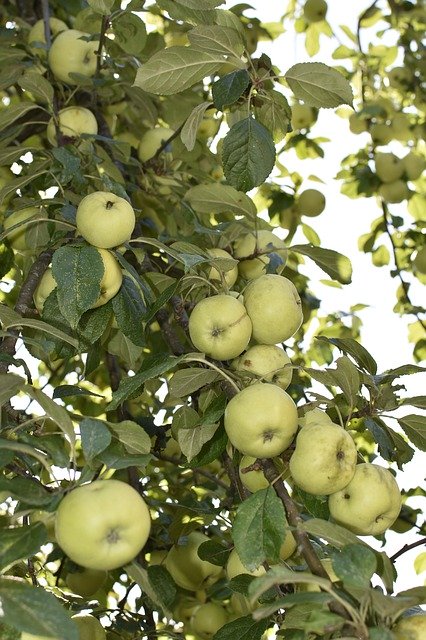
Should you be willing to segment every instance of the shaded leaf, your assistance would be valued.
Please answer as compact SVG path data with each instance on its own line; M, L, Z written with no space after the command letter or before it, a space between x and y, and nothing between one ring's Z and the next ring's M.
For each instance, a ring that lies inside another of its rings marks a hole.
M188 32L188 38L193 48L202 51L222 55L240 57L244 50L244 45L241 36L237 30L225 26L215 25L203 25L194 28Z
M83 452L86 459L90 461L107 448L111 442L111 434L106 425L102 421L90 418L83 418L80 424L81 443Z
M135 422L130 420L126 420L118 423L109 423L109 427L116 435L127 451L131 454L148 454L151 449L151 441L149 436L141 426Z
M335 251L307 244L308 245L294 245L288 249L311 258L320 268L332 278L344 284L349 284L352 279L352 267L349 258Z
M251 199L244 193L235 189L231 186L219 184L210 184L208 185L198 185L189 189L185 194L185 198L197 212L204 213L222 213L228 211L232 212L238 215L245 215L253 219L257 214L256 207Z
M181 139L186 148L190 151L194 148L198 128L203 120L206 111L212 104L209 100L196 106L188 117L181 131Z
M334 69L322 63L315 62L313 63L299 63L291 67L285 74L285 78L290 88L293 92L296 98L303 101L307 104L318 108L322 107L327 108L337 107L341 104L347 104L351 106L353 101L353 93L350 85L341 73Z
M0 529L0 570L4 570L12 564L19 561L30 557L34 555L39 551L41 546L47 542L47 532L46 528L40 521L34 524L17 527L12 527L4 529Z
M411 414L398 419L398 422L412 443L419 449L426 452L426 421L424 416L415 414Z
M254 621L250 614L227 623L219 629L213 637L213 640L234 640L238 637L238 640L261 640L263 634L270 625L269 619L262 620L258 622Z
M215 381L220 378L220 374L214 370L191 367L193 368L180 369L175 372L169 384L169 391L172 396L179 398L190 395L199 389Z
M112 300L112 305L117 324L120 330L135 344L142 347L145 343L142 320L146 311L146 307L140 290L130 276L124 275L121 288Z
M214 82L212 86L212 93L214 105L217 109L222 110L226 105L231 105L238 100L247 88L250 81L250 77L246 69L241 69L227 74Z

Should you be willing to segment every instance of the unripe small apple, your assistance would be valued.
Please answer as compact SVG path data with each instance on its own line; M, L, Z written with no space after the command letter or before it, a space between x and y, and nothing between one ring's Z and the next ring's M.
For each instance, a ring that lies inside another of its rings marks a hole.
M360 134L364 132L368 131L368 121L364 118L363 118L357 113L353 113L349 118L349 128L352 133L356 135Z
M238 270L241 276L248 280L252 280L266 274L266 270L270 262L270 258L269 254L273 253L278 255L282 262L282 268L287 263L288 251L284 241L271 231L267 230L259 230L257 234L253 233L245 234L237 239L234 244L234 257L239 260ZM261 255L249 259L245 259L257 252Z
M79 633L79 640L106 640L106 635L105 630L97 618L89 614L80 613L72 616L72 619L77 625Z
M265 568L261 565L254 570L250 570L245 567L240 558L238 554L236 549L234 548L231 552L228 559L226 567L226 573L228 580L230 580L235 577L242 574L248 574L257 577L264 575L266 573Z
M375 123L370 126L369 132L375 145L386 145L392 140L393 134L392 128L383 123Z
M298 198L298 207L300 214L310 217L315 217L319 215L324 211L325 207L326 201L325 197L319 190L311 188L301 192Z
M376 173L382 182L389 183L399 179L404 174L404 162L392 153L375 153L375 163Z
M208 603L202 604L195 609L190 620L190 626L196 635L203 640L210 640L222 626L228 622L228 615L224 607L214 602L206 602Z
M318 22L324 20L327 12L328 6L326 0L306 0L303 10L304 17L306 21L311 23Z
M414 133L411 127L411 123L408 114L400 112L394 115L391 121L391 127L392 135L393 139L401 141L406 142L413 139Z
M73 85L79 84L77 79L69 77L71 73L77 73L86 77L91 77L95 74L97 66L99 41L87 40L91 34L72 29L68 29L58 34L51 46L48 56L48 60L50 68L54 76L59 80L68 84Z
M98 131L98 127L96 119L92 112L87 108L75 106L77 107L68 107L59 111L58 118L59 130L64 137L74 139L79 137L83 134L97 135ZM53 146L57 146L57 139L54 119L51 118L47 127L47 136L48 140Z
M214 281L219 281L221 282L223 278L227 287L231 288L235 283L237 279L238 275L238 266L236 264L229 269L225 270L219 270L215 267L212 266L209 272L208 279ZM225 258L232 259L231 254L224 250L219 248L212 248L207 250L208 254L213 257L221 258Z
M151 159L156 153L163 143L173 135L174 131L171 129L163 127L157 127L149 130L144 133L141 138L138 149L138 155L141 162L145 162Z
M402 161L407 179L411 181L417 180L422 174L426 166L426 161L423 155L410 151L402 160Z
M242 456L239 466L239 476L242 483L251 493L253 493L259 490L267 488L269 484L263 473L262 469L253 469L246 472L242 472L245 468L249 467L255 463L256 459L254 456Z
M232 365L237 371L246 371L260 377L266 382L270 382L279 386L285 390L289 385L291 381L293 371L291 367L286 365L291 365L291 360L283 349L275 345L254 345L233 362Z
M424 640L426 637L426 615L422 614L408 616L399 620L396 625L391 629L395 640Z
M22 632L21 636L21 640L60 640L60 638L59 637L45 636L34 635L30 633L26 632Z
M299 103L295 103L291 108L291 125L294 130L298 130L308 128L315 123L316 119L316 114L314 109L310 106L305 104Z
M88 598L97 592L102 587L106 580L107 572L93 569L82 568L82 569L74 572L70 572L66 574L65 582L69 589L74 593L79 595L84 598Z
M49 267L44 273L41 278L34 293L33 297L35 306L41 316L43 309L45 301L52 291L56 288L57 284L53 276L51 267Z
M183 542L183 544L176 544L171 547L166 558L165 565L177 585L190 591L196 591L214 583L219 577L222 572L222 567L213 564L200 558L198 554L198 550L199 546L210 539L200 531L191 531Z
M98 191L89 194L81 200L76 212L76 224L78 233L90 244L98 248L108 249L121 245L129 240L135 225L135 214L132 206L127 200L110 192Z
M44 221L36 222L37 218L39 218L41 214L40 208L31 206L14 212L4 219L3 225L5 231L22 222L22 223L32 221L31 223L21 226L7 235L7 237L13 249L20 251L24 251L31 248L27 246L26 237L26 231L29 225L36 226L48 224Z
M410 69L406 67L398 66L391 69L388 73L388 80L390 86L398 89L406 90L413 82L413 75Z
M378 192L379 196L387 202L392 204L401 202L409 197L410 191L407 185L403 180L400 179L398 180L380 185Z
M33 54L37 55L40 58L45 59L47 56L47 52L45 48L37 47L32 43L41 43L46 45L45 31L44 24L44 19L39 19L30 30L28 36L28 43ZM66 23L59 19L54 17L49 17L49 24L52 37L54 37L63 31L68 30L68 27Z

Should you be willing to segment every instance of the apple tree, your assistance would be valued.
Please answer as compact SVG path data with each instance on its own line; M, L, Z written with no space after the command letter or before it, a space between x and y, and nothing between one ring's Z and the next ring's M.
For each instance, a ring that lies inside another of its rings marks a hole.
M3 640L133 640L149 638L199 640L425 639L425 588L397 589L396 559L425 543L426 525L412 499L425 499L422 487L402 488L405 466L425 448L424 396L409 397L402 378L424 372L426 318L419 291L426 278L425 211L425 64L421 46L426 18L421 2L378 0L361 10L356 31L329 21L326 0L290 1L279 22L264 24L250 5L212 0L4 0L0 7L0 340L0 635ZM309 188L293 159L326 162L326 131L319 131L318 113L330 109L361 142L334 170L343 195L374 199L374 218L359 240L359 251L371 255L372 269L397 282L395 312L408 324L414 359L384 372L362 342L362 304L326 313L307 272L314 263L334 289L351 284L352 265L333 240L321 242L314 221L329 205L320 188ZM291 66L260 51L262 41L272 42L281 35L304 42L304 58ZM320 60L323 42L333 46L333 67ZM389 552L388 533L400 539L396 553ZM415 564L421 572L426 556L420 553Z

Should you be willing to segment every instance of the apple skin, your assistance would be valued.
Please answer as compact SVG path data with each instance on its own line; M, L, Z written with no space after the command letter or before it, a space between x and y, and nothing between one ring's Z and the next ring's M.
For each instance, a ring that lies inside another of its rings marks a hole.
M197 636L203 640L211 640L219 629L228 622L228 615L224 607L214 602L208 602L198 606L193 613L190 620L190 627Z
M413 75L410 69L406 67L397 66L391 69L388 73L388 77L389 85L394 88L399 89L405 90L412 84L413 80Z
M193 531L186 536L185 544L173 545L169 551L165 561L165 566L178 586L191 591L197 591L215 582L219 577L222 571L222 567L214 565L207 561L201 559L198 554L198 549L201 544L209 540L207 536L198 531Z
M297 543L290 529L287 528L285 537L283 542L280 548L280 560L285 561L293 555L297 548Z
M146 162L154 156L165 140L169 139L174 133L172 129L160 127L148 130L144 133L141 138L138 149L138 156L141 162Z
M368 130L368 123L366 119L360 117L358 113L353 113L349 118L349 129L353 134L358 135Z
M414 133L411 127L411 123L408 114L399 112L392 117L391 124L392 135L393 139L404 142L406 142L413 139Z
M424 640L426 637L426 615L419 614L405 617L399 620L392 630L395 640Z
M235 577L242 574L248 574L257 577L264 575L266 573L265 568L261 565L254 570L250 571L245 566L242 562L235 548L234 548L229 555L226 567L226 573L228 580L230 580Z
M392 141L393 135L392 129L387 124L381 123L375 123L371 125L369 130L373 141L375 145L385 145Z
M312 495L328 495L342 489L350 482L354 475L357 461L357 450L354 442L348 432L338 425L331 423L325 424L318 424L312 423L303 427L297 437L295 450L291 457L289 465L291 475L296 485Z
M58 544L71 560L82 567L106 571L123 566L132 560L144 546L149 536L151 525L151 520L149 510L145 502L138 492L129 485L119 480L111 479L107 480L98 480L78 487L66 495L60 503L56 512L55 531Z
M297 430L297 412L296 405L286 391L274 384L258 382L244 389L238 393L229 401L225 410L224 422L226 431L231 444L243 454L258 458L272 458L278 455L288 448Z
M58 118L60 131L64 137L73 139L77 138L84 134L96 135L98 132L98 127L96 119L93 113L87 108L75 106L77 107L68 107L59 111ZM46 133L48 140L52 146L57 146L57 139L54 120L52 117L48 124Z
M244 455L242 458L239 465L239 476L242 483L251 493L253 493L259 490L267 488L269 486L269 482L265 477L261 469L257 470L251 470L245 473L242 472L243 469L252 465L256 461L256 457Z
M97 618L89 614L78 614L71 617L71 619L76 623L79 633L79 640L106 640L106 633L103 627Z
M217 269L215 267L211 267L210 271L208 276L209 280L218 281L222 282L222 279L224 279L226 286L230 288L234 285L237 279L238 275L238 266L236 265L228 270L222 273ZM213 257L221 258L225 258L232 259L231 254L224 250L219 248L212 248L207 250L208 254Z
M78 81L70 77L69 73L77 73L87 77L91 77L95 74L97 65L97 57L96 53L99 48L99 41L87 41L80 38L89 37L91 34L72 29L68 29L59 33L52 44L48 54L48 61L51 70L56 79L70 85L77 85Z
M298 207L300 214L310 217L315 217L319 215L324 211L326 203L325 197L319 190L315 189L306 189L305 191L301 192L298 198Z
M289 385L291 381L293 372L292 368L286 366L292 364L290 359L284 350L275 345L254 345L232 362L233 368L237 371L243 372L247 371L256 376L261 377L264 381L273 383L285 390Z
M311 23L318 22L324 20L328 9L327 2L324 0L306 0L303 10L304 17L307 22Z
M82 570L67 573L65 580L67 587L74 593L79 595L84 598L88 598L97 592L102 587L106 580L107 572L98 570L83 568Z
M196 349L217 360L227 360L237 357L248 345L252 331L252 324L243 304L231 295L219 294L204 299L197 303L192 312L189 319L189 332L191 340Z
M19 223L28 221L34 218L35 219L40 216L40 207L27 207L25 208L14 212L6 218L4 219L3 224L5 231ZM26 231L29 225L24 225L11 232L7 237L12 248L18 251L25 251L31 248L27 246L26 239ZM42 222L32 223L32 226L42 224L46 224L46 222Z
M424 157L414 152L409 152L402 160L402 161L407 179L411 181L417 180L422 174L425 169L426 165L426 161Z
M30 30L28 36L28 42L32 53L44 60L47 56L47 52L44 48L32 46L32 43L36 42L46 44L44 25L44 19L39 19ZM54 37L63 31L68 30L68 27L66 23L59 19L54 17L49 17L49 24L52 36Z
M311 106L299 103L294 103L291 108L291 125L293 130L298 130L308 128L314 124L316 120L316 117L314 109Z
M33 296L34 303L36 308L41 316L43 310L44 304L47 298L57 285L56 281L53 276L51 267L48 267L40 279L36 289Z
M303 427L312 424L333 424L331 419L327 413L316 407L313 409L308 410L301 418L300 416L298 421L300 426Z
M375 158L375 166L377 175L383 183L390 183L401 178L404 172L404 162L392 153L376 153Z
M401 494L393 475L385 468L369 463L364 463L356 466L355 474L349 484L341 490L329 496L329 507L332 518L338 523L358 535L379 535L385 532L397 518L401 507Z
M392 204L399 203L408 198L410 194L410 190L408 189L407 184L402 180L400 179L392 182L384 183L379 187L378 192L379 196L387 202Z
M274 274L266 274L250 282L244 292L244 303L253 328L253 338L260 344L276 344L285 341L295 334L301 325L303 320L301 300L295 287L290 280L282 276Z
M21 636L21 640L60 640L60 638L55 638L51 636L44 636L34 635L27 632L22 632Z
M241 276L248 280L252 280L266 274L266 269L270 261L269 253L275 253L279 255L282 260L282 266L284 267L287 261L288 253L285 243L272 232L268 230L259 230L256 234L246 234L236 240L234 244L234 257L239 260L238 270ZM257 257L246 260L244 258L253 254L256 250L264 254Z
M90 244L96 247L106 249L115 247L127 242L130 238L135 226L135 214L133 208L129 202L123 198L109 192L98 191L89 194L81 200L77 209L76 218L77 232Z

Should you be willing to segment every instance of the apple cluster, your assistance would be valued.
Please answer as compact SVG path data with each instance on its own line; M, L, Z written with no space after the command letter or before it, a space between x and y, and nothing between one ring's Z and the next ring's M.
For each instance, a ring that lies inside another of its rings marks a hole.
M410 196L410 191L407 185L407 181L415 181L420 177L425 168L426 164L425 159L411 150L406 156L400 158L393 153L376 152L375 157L375 171L381 182L378 191L379 196L388 203L399 203L406 199Z

